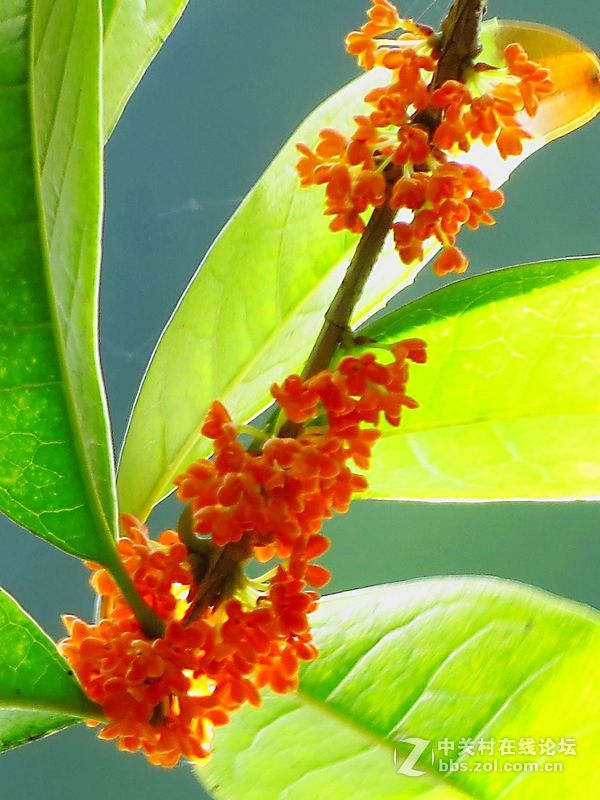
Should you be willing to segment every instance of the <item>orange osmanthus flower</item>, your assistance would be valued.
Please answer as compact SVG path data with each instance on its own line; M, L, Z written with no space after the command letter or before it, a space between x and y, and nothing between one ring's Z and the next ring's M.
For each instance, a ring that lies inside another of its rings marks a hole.
M456 246L456 236L464 225L474 228L495 223L489 212L503 205L503 192L491 189L489 179L473 166L464 166L451 159L461 152L468 152L475 141L496 147L502 158L521 154L524 140L532 138L516 118L520 111L534 117L541 99L555 91L549 71L528 58L526 51L517 43L509 44L504 50L505 66L497 69L485 64L475 64L466 72L465 83L449 79L437 88L429 88L441 53L436 48L440 40L431 29L401 17L389 0L372 0L368 23L348 35L345 46L363 68L384 67L391 73L388 84L369 91L364 100L373 108L370 114L354 116L355 130L349 137L331 128L321 130L315 150L303 143L296 145L301 155L297 168L302 187L325 184L325 214L332 217L330 230L362 233L365 227L364 212L384 206L412 212L412 221L394 224L394 241L402 263L410 264L423 258L425 242L437 240L444 248L434 264L435 273L464 272L469 262ZM425 110L436 111L435 124L425 121Z
M295 439L257 433L257 444L246 450L239 438L241 432L220 402L212 403L201 432L214 442L214 457L194 462L176 482L179 499L191 506L196 549L185 544L177 531L165 531L153 542L143 524L127 514L123 518L124 535L118 542L119 556L141 598L165 624L164 635L155 639L146 636L108 571L94 564L91 585L104 600L107 617L92 625L69 615L64 620L69 636L60 645L89 697L104 709L100 738L113 739L126 751L142 750L152 763L170 768L183 759L202 764L210 755L214 728L228 722L230 714L246 703L258 705L262 686L281 693L297 689L299 664L317 657L308 617L318 604L317 590L329 582L329 570L314 562L328 549L329 541L321 532L323 520L348 509L353 494L367 488L366 478L349 467L368 468L381 417L398 426L403 407L414 408L417 404L406 392L409 362L425 362L425 343L414 338L389 347L389 363L381 363L371 352L343 358L335 369L323 371L306 380L295 374L270 390L286 417L302 427ZM261 579L248 578L241 562L198 613L193 613L208 569L201 556L244 541L244 553L260 562L280 559Z

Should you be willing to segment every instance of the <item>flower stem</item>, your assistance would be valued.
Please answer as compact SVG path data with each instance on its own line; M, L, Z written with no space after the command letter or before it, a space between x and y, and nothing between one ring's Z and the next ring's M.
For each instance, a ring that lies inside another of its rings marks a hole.
M163 635L165 627L164 623L144 601L137 591L133 582L122 563L115 546L107 555L103 564L119 587L124 597L145 634L151 638L159 638Z
M327 368L348 331L352 315L394 222L396 211L386 204L374 210L359 241L346 273L325 315L323 324L303 371L303 377L308 378ZM465 70L480 50L479 39L480 24L487 5L486 0L455 0L443 23L439 46L441 55L430 85L435 89L447 79L461 80ZM226 545L207 575L189 610L184 624L193 621L217 598L227 576L249 555L243 538L242 542ZM438 109L427 109L416 114L413 121L434 130L439 121ZM287 420L277 434L283 437L296 437L302 426ZM268 422L268 430L278 431L278 415L277 411ZM388 179L396 178L397 168L392 164L385 169ZM253 445L259 446L261 437L256 437Z
M210 569L198 588L182 621L182 625L188 625L201 616L208 607L216 605L218 601L225 599L229 582L234 573L240 569L240 565L250 557L252 550L250 544L250 538L246 535L237 542L231 542L219 549Z
M358 244L345 276L325 316L323 325L303 371L303 377L308 378L328 367L348 329L353 312L382 249L383 245L395 219L396 211L385 205L374 210ZM448 79L460 80L465 70L480 50L479 37L480 25L487 6L487 0L455 0L442 24L442 30L439 47L441 54L430 86L435 89ZM439 122L438 109L426 109L414 115L413 122L424 125L433 131ZM278 434L285 437L296 436L300 428L297 424L287 421ZM394 177L395 170L391 164L387 169L388 177Z
M303 371L303 377L308 378L324 369L328 369L331 359L349 326L352 313L361 295L367 280L381 252L383 245L396 215L396 210L384 205L374 211L357 246L347 271L325 316L325 321Z

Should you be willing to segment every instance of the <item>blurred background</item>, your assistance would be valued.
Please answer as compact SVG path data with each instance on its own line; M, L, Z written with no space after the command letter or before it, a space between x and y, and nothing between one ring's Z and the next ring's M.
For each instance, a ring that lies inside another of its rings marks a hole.
M115 443L118 452L138 385L158 335L188 281L217 233L295 127L314 106L357 74L354 62L343 51L344 34L362 23L368 0L190 0L187 11L145 76L107 146L106 211L101 306L101 344ZM334 572L331 592L428 575L484 574L519 580L597 607L600 603L598 579L600 512L595 504L404 504L364 501L326 526L334 545L325 562ZM506 187L507 206L497 214L498 225L462 239L470 257L472 274L495 267L564 256L594 254L600 250L598 231L600 164L598 155L599 121L543 149L517 171ZM86 800L115 797L131 800L162 800L168 792L177 797L206 797L186 766L170 771L150 767L142 757L123 755L81 725L0 756L0 799L75 800L82 792ZM78 562L2 519L0 582L56 638L63 636L59 613L70 612L91 618L93 599L87 587L87 572ZM566 30L600 51L600 5L582 0L490 0L489 16L540 21ZM406 0L400 12L437 27L447 8L447 0ZM401 298L402 304L440 285L426 269ZM154 514L155 525L173 526L175 517L167 503Z

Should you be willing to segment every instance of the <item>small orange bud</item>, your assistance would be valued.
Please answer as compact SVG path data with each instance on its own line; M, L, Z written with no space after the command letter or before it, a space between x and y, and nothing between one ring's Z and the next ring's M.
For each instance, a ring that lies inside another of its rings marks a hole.
M468 268L468 260L457 247L451 246L443 249L442 253L436 260L433 267L435 273L441 276L454 272L457 273L463 273Z

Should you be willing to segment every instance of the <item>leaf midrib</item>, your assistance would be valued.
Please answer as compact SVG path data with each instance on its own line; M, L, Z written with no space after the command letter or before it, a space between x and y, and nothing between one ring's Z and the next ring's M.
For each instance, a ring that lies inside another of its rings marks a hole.
M402 751L407 755L412 752L412 748L400 741L394 742L357 723L349 717L337 711L324 702L308 694L303 690L297 690L295 694L301 702L337 723L349 729L360 736L368 742L388 751L393 758L393 753ZM419 762L417 767L438 783L445 784L443 774L432 769L429 764ZM463 787L454 785L448 778L449 783L453 790L457 790L464 794L464 798L471 798L475 800L490 800L483 795L471 794L465 794Z

